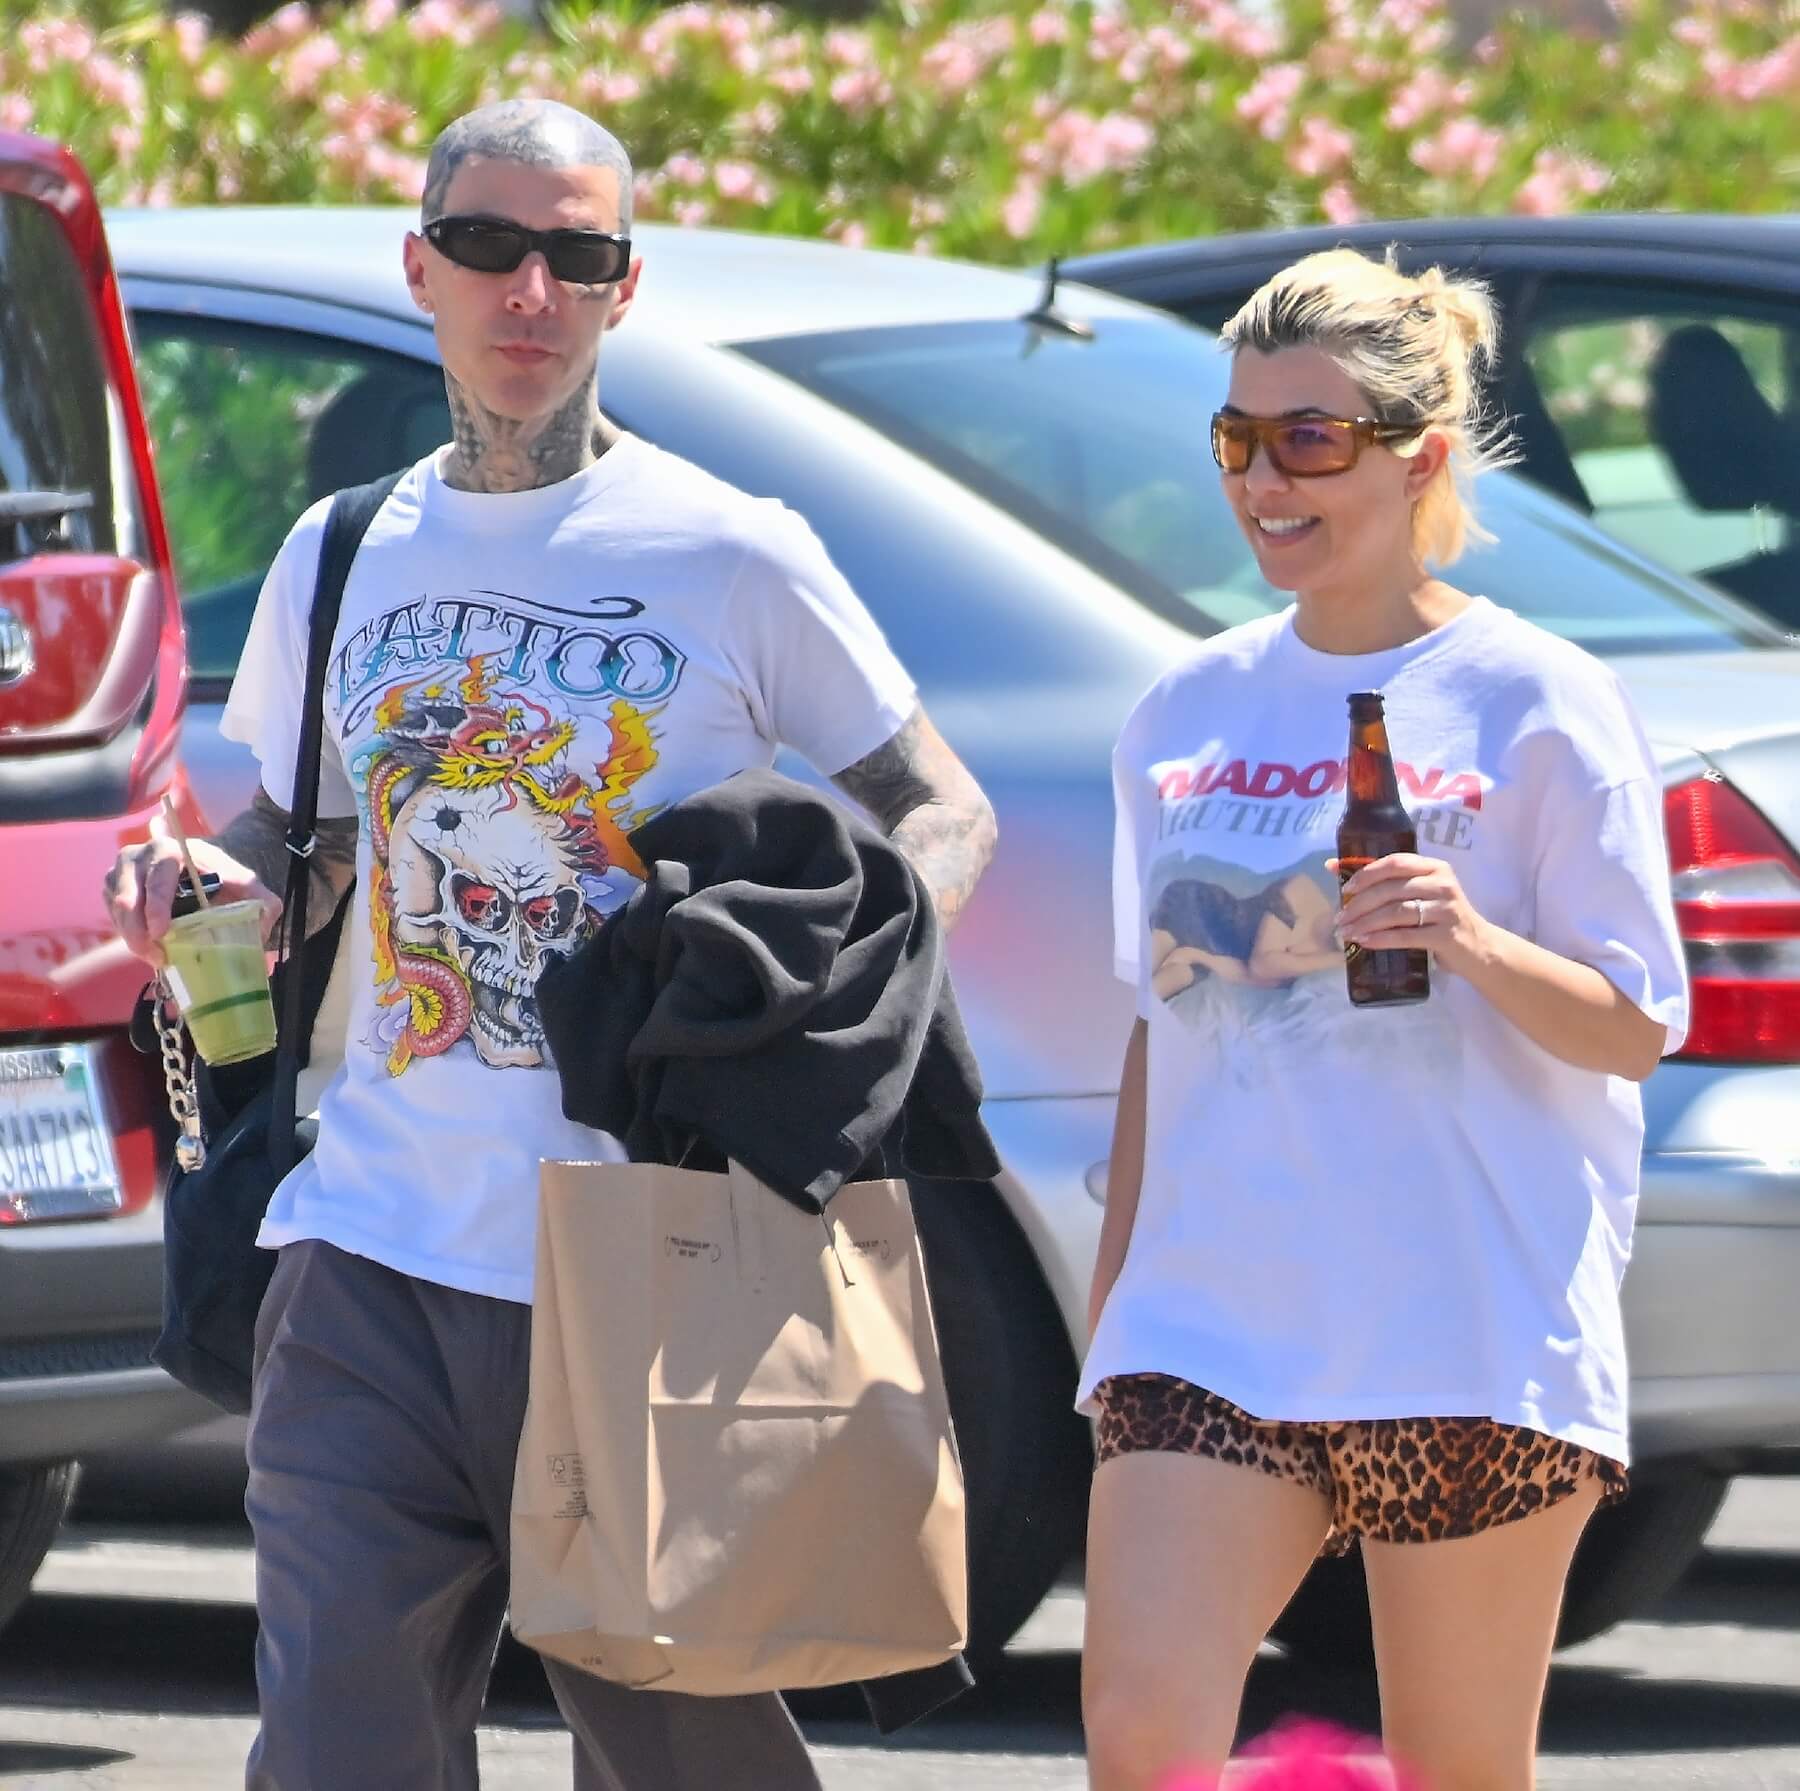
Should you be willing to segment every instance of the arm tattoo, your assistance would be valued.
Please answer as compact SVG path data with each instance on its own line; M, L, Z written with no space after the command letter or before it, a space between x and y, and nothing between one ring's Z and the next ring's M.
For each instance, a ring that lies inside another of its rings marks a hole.
M992 856L997 837L995 813L978 785L920 708L885 745L836 775L832 782L870 812L892 840L911 859L932 892L945 930L957 920Z
M237 816L213 841L252 872L276 896L285 896L291 857L285 843L290 821L289 813L259 788L250 808ZM307 862L311 878L307 904L307 930L309 936L326 925L355 876L358 835L358 821L347 818L320 818L315 825L315 848Z

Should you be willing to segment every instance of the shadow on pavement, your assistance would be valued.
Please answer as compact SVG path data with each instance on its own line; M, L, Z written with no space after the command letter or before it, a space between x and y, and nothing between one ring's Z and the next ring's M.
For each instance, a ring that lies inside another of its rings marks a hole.
M1653 1616L1662 1625L1704 1625L1729 1624L1766 1630L1800 1630L1800 1556L1786 1551L1735 1548L1707 1550L1682 1582L1665 1599Z
M254 1715L254 1613L241 1603L58 1594L34 1596L0 1638L0 1731L8 1704L155 1715ZM1750 1736L1762 1747L1800 1746L1800 1687L1673 1678L1581 1661L1560 1661L1553 1667L1543 1737L1545 1759L1741 1749ZM792 1701L810 1739L840 1747L1061 1756L1081 1753L1079 1654L1070 1648L1018 1652L984 1675L977 1689L934 1718L885 1740L877 1735L854 1689L799 1694ZM1712 1551L1648 1621L1668 1625L1734 1624L1774 1629L1800 1628L1800 1562L1789 1554L1736 1549ZM1242 1734L1259 1735L1282 1717L1303 1712L1367 1734L1379 1728L1379 1701L1371 1675L1325 1671L1267 1650L1249 1675ZM512 1727L551 1728L559 1721L537 1656L508 1638L499 1653L486 1720ZM103 1749L0 1740L0 1774L76 1772L130 1758Z
M48 1594L32 1596L0 1638L0 1722L8 1703L153 1715L255 1715L254 1665L255 1615L247 1605Z
M0 1777L29 1773L35 1776L69 1772L84 1772L91 1769L128 1763L134 1755L109 1749L47 1743L10 1743L0 1738Z

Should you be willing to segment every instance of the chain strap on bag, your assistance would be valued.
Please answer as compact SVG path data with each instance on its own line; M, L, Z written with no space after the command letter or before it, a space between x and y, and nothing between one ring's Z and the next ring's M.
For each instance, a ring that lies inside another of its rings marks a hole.
M151 1017L157 1036L170 1110L179 1130L175 1146L176 1163L183 1172L192 1173L202 1167L206 1158L193 1065L180 1022L170 1017L173 996L163 973L156 976L151 1004Z

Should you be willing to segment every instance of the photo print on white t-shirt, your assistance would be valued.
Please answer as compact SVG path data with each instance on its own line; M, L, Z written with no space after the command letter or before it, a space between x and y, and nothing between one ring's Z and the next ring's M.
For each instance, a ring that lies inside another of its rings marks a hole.
M1156 821L1144 893L1150 991L1193 1032L1212 1035L1224 1060L1242 1064L1237 1044L1277 1045L1305 1031L1326 1048L1338 1037L1348 1051L1368 1048L1367 1016L1357 1017L1344 990L1344 954L1331 929L1340 901L1337 878L1329 868L1346 780L1346 761L1322 759L1304 766L1208 749L1188 759L1159 761L1149 768L1156 795ZM1471 851L1478 830L1484 787L1481 775L1396 760L1396 771L1424 854ZM1455 1031L1440 1022L1440 1013L1411 1016L1402 1030L1421 1048L1455 1052Z
M368 903L376 1005L374 1036L365 1041L397 1078L417 1060L459 1051L494 1069L543 1065L543 1033L534 988L549 960L573 953L646 875L626 836L652 812L634 807L633 788L658 762L656 718L681 679L684 657L666 638L632 623L645 606L629 598L609 599L607 615L577 625L526 598L482 592L397 604L358 629L332 662L347 769L365 814L371 849Z

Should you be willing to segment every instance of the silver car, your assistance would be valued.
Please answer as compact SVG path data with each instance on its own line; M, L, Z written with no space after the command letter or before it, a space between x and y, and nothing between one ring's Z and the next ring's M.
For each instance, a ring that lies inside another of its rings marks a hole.
M1079 1545L1091 1455L1087 1427L1070 1410L1130 996L1109 973L1110 743L1134 697L1198 637L1276 606L1224 506L1203 434L1228 372L1210 334L1104 294L1028 275L770 238L644 228L638 307L605 347L602 397L617 421L751 492L777 495L809 518L920 681L928 708L996 801L1000 855L951 953L1006 1169L993 1187L918 1190L971 1496L977 1645L993 1649L1011 1635ZM1466 583L1619 664L1659 745L1681 848L1678 885L1700 990L1694 1039L1650 1080L1640 1243L1626 1288L1640 1472L1634 1497L1594 1526L1573 1579L1564 1637L1588 1635L1657 1595L1696 1550L1731 1473L1775 1470L1800 1443L1800 1334L1788 1307L1800 1267L1800 655L1759 616L1618 546L1553 497L1496 474L1484 510L1501 543L1458 569ZM206 810L221 821L247 800L254 768L216 725L262 574L289 522L315 496L411 460L449 435L433 337L400 278L401 211L312 209L126 212L108 220L133 325L189 625L193 686L182 750ZM1324 1654L1356 1650L1358 1583L1345 1571L1316 1575L1283 1621L1291 1645Z

